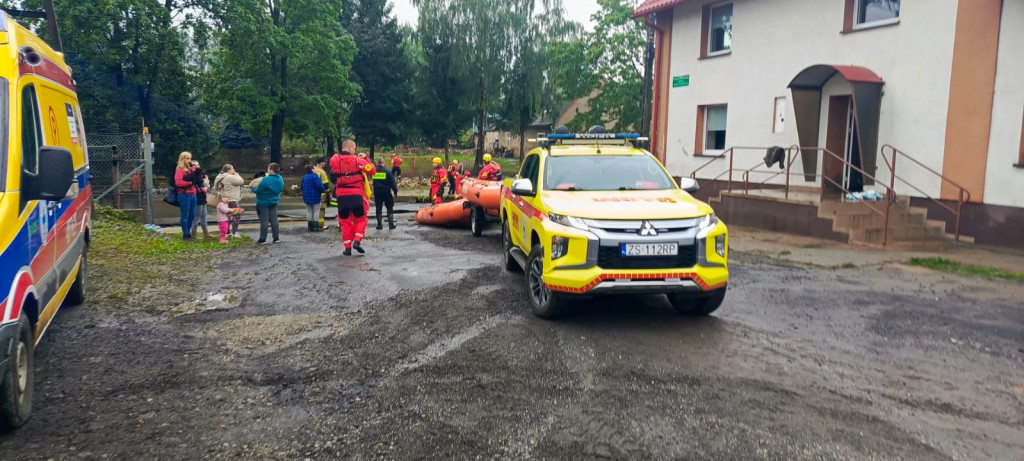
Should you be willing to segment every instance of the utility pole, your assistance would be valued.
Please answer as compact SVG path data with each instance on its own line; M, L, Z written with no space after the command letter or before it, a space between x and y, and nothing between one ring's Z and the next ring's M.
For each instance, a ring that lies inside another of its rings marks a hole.
M43 4L48 28L49 35L51 40L51 47L58 52L63 52L62 45L59 33L56 14L54 9L53 0L43 0Z
M144 126L142 139L144 156L144 168L146 184L145 199L145 216L147 224L154 224L154 220L152 208L152 193L154 188L153 179L153 147L151 135L148 128Z
M641 125L640 130L641 136L649 137L651 132L653 85L653 64L655 53L655 33L653 28L647 28L647 39L644 60L644 72L642 94Z

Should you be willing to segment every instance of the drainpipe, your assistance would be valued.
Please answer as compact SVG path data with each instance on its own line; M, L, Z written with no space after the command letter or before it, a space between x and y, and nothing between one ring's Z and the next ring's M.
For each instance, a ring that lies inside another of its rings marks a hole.
M659 136L659 120L658 116L660 108L661 92L661 84L660 80L661 68L664 58L662 51L661 42L666 31L664 27L651 22L655 14L645 15L643 19L645 26L655 31L655 53L652 106L650 137L651 143L651 151L658 158L657 152ZM667 159L659 157L659 160L664 164Z

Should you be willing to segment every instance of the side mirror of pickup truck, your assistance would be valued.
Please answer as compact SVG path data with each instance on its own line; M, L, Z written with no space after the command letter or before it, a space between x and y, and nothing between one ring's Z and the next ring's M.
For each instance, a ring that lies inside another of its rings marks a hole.
M533 189L533 185L531 180L527 178L521 178L513 181L511 188L513 194L523 196L534 196L535 194Z
M44 146L40 149L38 173L32 173L23 170L21 192L23 200L44 200L57 201L65 199L75 181L75 174L72 157L70 151L60 147Z
M696 180L688 177L682 177L679 181L679 187L691 195L699 191L699 186Z

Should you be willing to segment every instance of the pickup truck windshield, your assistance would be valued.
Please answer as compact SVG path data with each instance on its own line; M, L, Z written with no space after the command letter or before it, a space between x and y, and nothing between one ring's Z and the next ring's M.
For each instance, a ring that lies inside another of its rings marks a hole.
M666 190L676 188L674 181L665 172L653 157L646 155L589 155L585 156L552 156L547 159L544 174L544 190L587 191L642 190Z

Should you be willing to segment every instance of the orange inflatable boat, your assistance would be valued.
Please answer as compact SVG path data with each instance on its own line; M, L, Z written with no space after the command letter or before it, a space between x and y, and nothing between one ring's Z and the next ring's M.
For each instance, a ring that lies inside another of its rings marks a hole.
M415 213L415 219L419 224L434 225L453 225L466 226L470 224L470 207L466 207L466 199L460 199L456 201L422 207Z
M462 181L460 193L468 202L475 206L478 206L486 210L497 210L499 207L501 188L501 182L484 180L472 178L467 178Z

